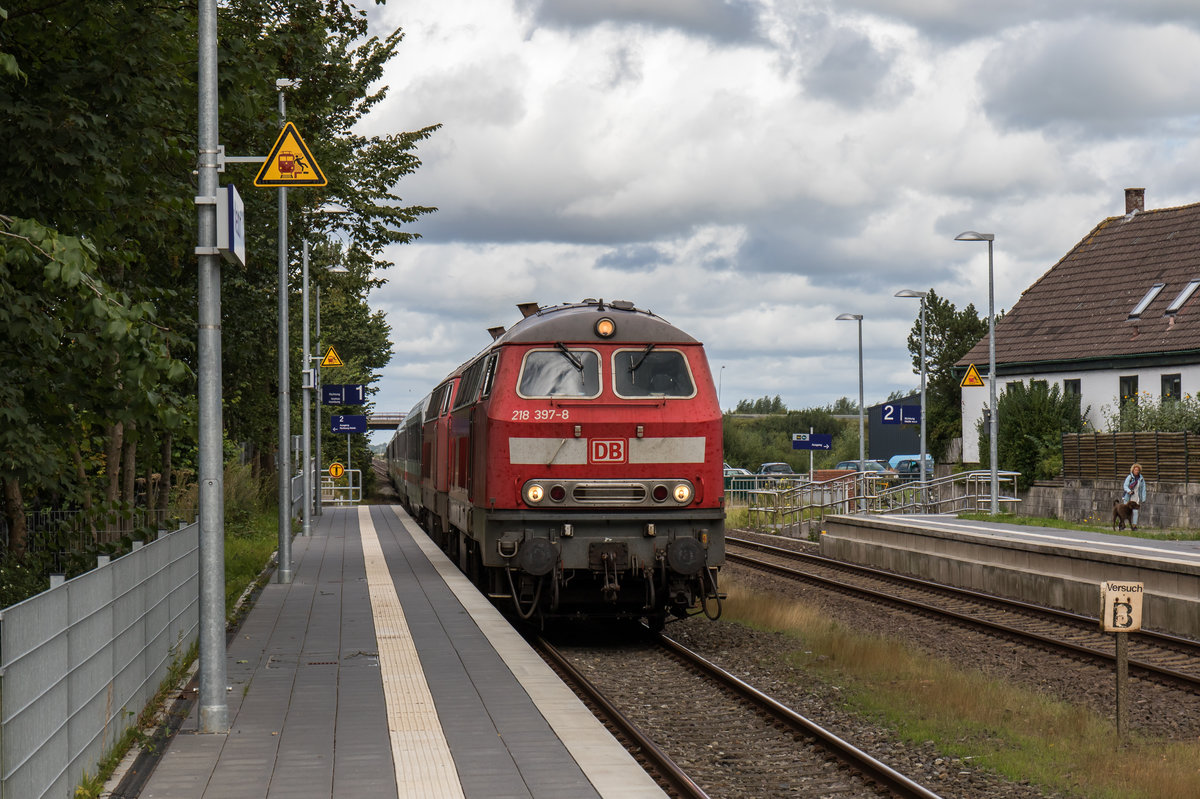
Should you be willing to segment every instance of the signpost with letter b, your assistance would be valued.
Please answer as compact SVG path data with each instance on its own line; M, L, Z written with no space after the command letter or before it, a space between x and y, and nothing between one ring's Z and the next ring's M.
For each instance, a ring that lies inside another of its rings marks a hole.
M1140 630L1142 617L1143 582L1104 581L1100 584L1101 600L1100 624L1103 632L1115 632L1117 728L1119 741L1123 744L1127 741L1128 710L1128 633Z

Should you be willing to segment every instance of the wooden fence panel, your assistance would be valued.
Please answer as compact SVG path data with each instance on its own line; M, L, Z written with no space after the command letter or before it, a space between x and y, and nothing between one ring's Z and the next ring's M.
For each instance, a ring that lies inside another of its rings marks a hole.
M1200 477L1200 436L1189 432L1140 432L1136 433L1118 433L1064 434L1062 438L1063 474L1064 478L1105 479L1123 479L1128 473L1130 465L1138 461L1142 466L1142 473L1150 482L1190 482L1192 476Z

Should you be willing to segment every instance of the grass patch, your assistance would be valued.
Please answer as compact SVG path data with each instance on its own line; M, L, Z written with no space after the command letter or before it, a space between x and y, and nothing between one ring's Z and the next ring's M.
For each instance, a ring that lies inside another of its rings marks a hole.
M749 510L747 506L738 506L736 507L727 507L725 513L725 525L727 530L746 528L749 526Z
M235 602L247 587L256 580L279 544L278 511L273 508L267 508L250 515L235 526L227 524L225 544L225 592L227 618L232 615Z
M751 593L731 581L723 617L756 629L782 632L798 639L792 662L819 680L840 686L844 700L853 711L871 716L895 731L901 739L916 744L931 740L945 754L965 758L1014 780L1022 780L1088 799L1193 799L1200 783L1200 742L1175 742L1133 737L1127 749L1117 752L1115 722L1087 710L911 650L898 640L859 634L833 623L813 609L779 595Z
M1145 529L1116 531L1112 529L1111 522L1097 517L1089 517L1081 523L1046 517L1023 516L1010 513L1001 513L995 516L988 513L963 512L956 516L962 520L988 521L1019 525L1065 529L1112 534L1155 540L1200 540L1200 531L1176 529Z

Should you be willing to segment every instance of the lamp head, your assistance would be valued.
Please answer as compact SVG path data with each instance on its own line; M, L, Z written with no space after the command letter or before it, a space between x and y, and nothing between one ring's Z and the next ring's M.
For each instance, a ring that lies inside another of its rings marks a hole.
M901 290L895 293L894 296L900 298L918 298L923 299L927 296L928 292L924 291L911 290L905 289L906 290Z
M837 316L834 320L841 321L862 321L864 315L860 314L854 314L844 313Z
M973 231L967 231L955 236L955 241L994 241L994 234L988 233L980 233Z

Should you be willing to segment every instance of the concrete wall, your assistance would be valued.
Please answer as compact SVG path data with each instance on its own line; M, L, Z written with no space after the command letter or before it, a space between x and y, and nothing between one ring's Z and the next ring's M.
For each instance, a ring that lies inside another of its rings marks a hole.
M1121 498L1122 480L1088 479L1074 478L1036 483L1022 496L1018 512L1025 515L1051 517L1068 521L1107 524L1111 522L1113 502ZM1152 529L1200 527L1200 483L1147 482L1147 499L1139 514L1139 527Z
M1145 583L1143 624L1146 628L1200 639L1200 565L1158 557L1141 557L1092 549L1082 542L1065 542L1061 545L1000 538L992 535L922 529L920 521L841 516L826 518L826 534L820 537L821 555L947 584L1058 608L1093 617L1099 615L1099 586L1103 580L1125 580Z

